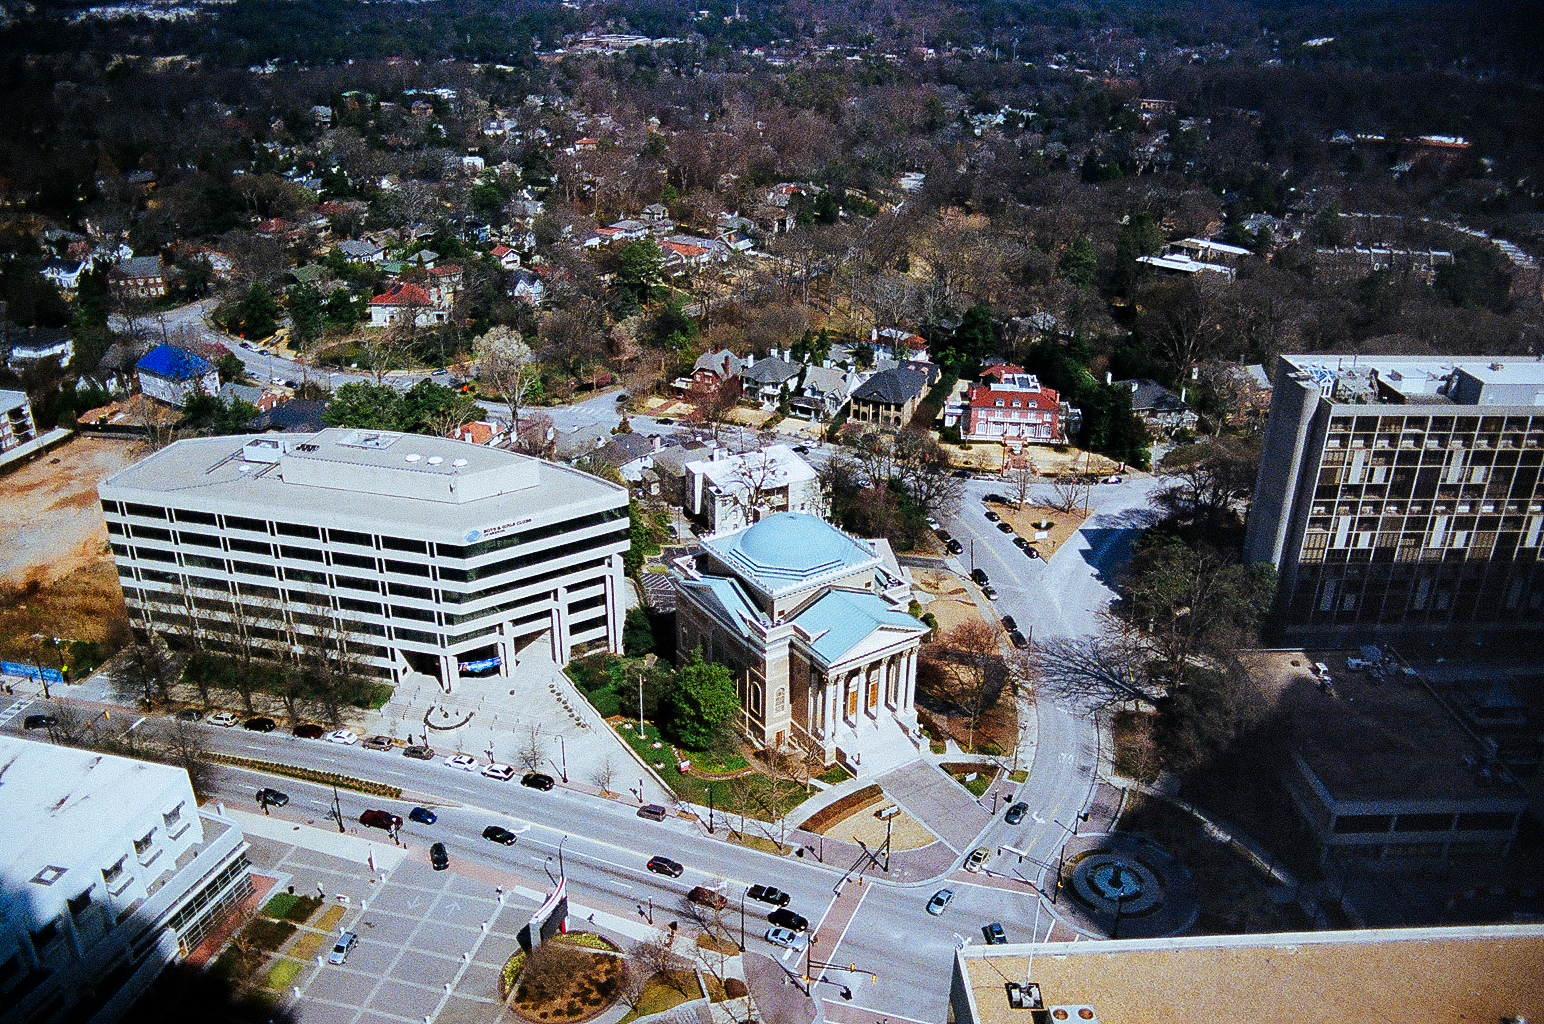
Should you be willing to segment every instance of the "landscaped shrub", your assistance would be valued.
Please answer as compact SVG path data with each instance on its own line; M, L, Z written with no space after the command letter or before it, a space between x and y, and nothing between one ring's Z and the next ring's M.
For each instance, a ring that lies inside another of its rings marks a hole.
M881 787L876 784L871 784L841 798L814 813L800 825L803 830L820 835L826 829L855 812L884 799Z

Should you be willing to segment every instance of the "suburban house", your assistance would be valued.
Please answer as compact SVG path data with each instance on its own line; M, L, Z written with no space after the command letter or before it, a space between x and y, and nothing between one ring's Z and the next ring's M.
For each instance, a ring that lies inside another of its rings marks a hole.
M531 305L539 305L545 296L546 287L543 281L534 273L525 269L517 269L510 275L508 291L511 297Z
M372 241L350 239L339 242L336 247L339 252L350 261L380 264L385 260L385 246Z
M926 340L915 333L896 328L877 328L871 330L870 343L876 359L881 358L893 359L897 362L918 361L927 361L929 357L928 344Z
M38 435L30 406L30 402L25 392L10 390L0 390L0 453L33 440Z
M857 375L849 371L827 366L807 366L804 372L800 386L790 402L791 411L796 415L815 421L824 421L836 415L846 403L859 382Z
M852 393L849 420L856 423L870 425L883 430L899 430L907 425L929 386L939 378L940 372L937 367L926 363L906 363L873 375Z
M684 658L700 648L705 658L731 667L742 709L741 729L750 741L762 747L799 749L825 762L840 761L860 775L876 774L918 757L914 697L918 651L927 627L906 612L912 597L911 583L884 540L866 541L851 537L815 516L785 511L743 529L705 539L697 550L671 563L677 599L677 650Z
M493 247L491 254L504 270L515 270L521 267L521 258L519 252L503 243Z
M190 395L199 392L212 395L218 392L220 386L218 374L213 365L199 356L174 346L163 344L152 349L136 363L141 391L145 396L176 407L183 407Z
M66 259L54 259L47 264L42 272L45 278L53 283L68 295L74 293L78 287L80 277L84 274L90 272L93 267L93 261L89 256L86 260Z
M790 395L796 386L801 369L800 365L774 356L762 359L748 357L740 375L742 391L746 398L759 402L766 409L775 408L785 388Z
M703 353L695 362L692 376L677 379L671 384L680 394L689 396L712 393L731 382L738 395L741 386L739 378L745 365L744 361L727 350Z
M1014 448L1026 443L1060 443L1065 437L1062 406L1056 390L1041 386L1035 375L1025 373L1022 367L996 364L981 371L982 382L969 387L961 434L965 440L1002 442Z
M713 262L724 262L728 257L728 246L721 241L693 236L677 235L664 238L659 245L666 258L666 267L683 265L689 268L701 267Z
M1148 378L1114 382L1131 388L1133 411L1142 421L1149 431L1156 434L1171 433L1176 430L1194 428L1198 420L1196 413L1185 402L1183 392L1178 396L1162 385Z
M455 296L463 287L463 267L458 264L448 264L428 269L428 291L432 301L438 307L448 308L453 305Z
M370 327L386 327L410 320L419 327L445 323L449 320L449 309L438 305L428 291L416 284L400 281L391 285L385 293L373 297L370 301Z
M108 275L109 287L115 297L148 298L161 298L167 293L164 269L159 256L142 257L133 257L123 260L112 268Z
M480 445L501 445L510 438L510 424L500 421L477 420L462 424L449 431L446 435L449 439Z
M787 446L779 444L738 455L723 457L716 451L708 458L684 463L685 483L684 506L686 513L713 534L739 529L768 515L786 511L819 514L822 508L822 497L817 472Z
M68 365L74 354L73 342L69 334L62 330L40 327L21 329L5 321L0 321L0 353L6 353L6 363L14 369L46 359L57 359L61 367Z

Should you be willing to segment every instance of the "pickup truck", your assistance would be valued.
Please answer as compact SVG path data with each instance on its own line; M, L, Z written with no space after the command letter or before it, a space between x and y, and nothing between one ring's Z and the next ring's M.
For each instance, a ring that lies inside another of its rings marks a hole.
M747 898L779 907L786 907L790 901L789 894L771 886L758 884L750 887L747 891Z

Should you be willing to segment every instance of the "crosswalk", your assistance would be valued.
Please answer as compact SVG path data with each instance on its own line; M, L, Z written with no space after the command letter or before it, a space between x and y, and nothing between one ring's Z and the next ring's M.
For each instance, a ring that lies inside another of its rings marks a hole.
M0 712L0 726L3 726L27 709L32 704L33 698L26 697L15 700L11 705Z

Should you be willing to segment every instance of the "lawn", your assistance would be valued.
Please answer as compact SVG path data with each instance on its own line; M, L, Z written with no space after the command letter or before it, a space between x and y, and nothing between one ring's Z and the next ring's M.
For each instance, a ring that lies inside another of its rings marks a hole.
M677 971L674 985L662 975L657 975L648 982L638 1003L618 1024L626 1024L642 1017L664 1012L691 999L701 998L701 990L694 973ZM682 993L682 987L692 994Z
M271 898L264 906L261 911L263 915L278 920L287 920L303 924L321 905L322 901L319 897L298 895L290 893L279 893Z
M286 958L281 960L271 968L264 983L264 987L277 991L282 991L289 987L304 966L303 962Z
M656 770L669 787L683 800L703 806L712 806L723 815L738 817L743 812L746 817L768 822L776 821L810 796L805 786L756 772L733 778L708 780L678 770L675 753L654 726L645 724L641 738L636 723L622 723L617 729L618 734L651 764L660 763ZM750 765L743 756L703 763L700 758L709 757L701 752L683 751L680 756L705 771L732 771L736 762L742 771ZM658 750L652 745L656 742L662 743Z

